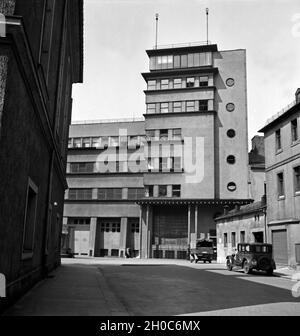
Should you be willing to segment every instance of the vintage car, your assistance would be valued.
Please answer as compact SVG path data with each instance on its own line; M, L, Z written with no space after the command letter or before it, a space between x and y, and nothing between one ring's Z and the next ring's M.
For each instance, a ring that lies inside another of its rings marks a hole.
M272 244L254 243L242 243L238 245L236 253L226 257L226 266L229 271L240 268L243 269L244 273L249 274L254 270L261 270L267 272L268 275L272 275L274 270L276 267L272 254Z
M196 247L195 249L191 249L190 254L190 263L194 262L196 263L201 260L205 263L207 262L211 263L213 259L214 255L214 245L212 240L206 239L201 239L196 242Z

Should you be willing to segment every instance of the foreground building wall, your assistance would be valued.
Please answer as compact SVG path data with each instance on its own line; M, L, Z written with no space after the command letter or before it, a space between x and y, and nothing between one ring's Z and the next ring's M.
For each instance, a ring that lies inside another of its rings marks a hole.
M0 38L1 100L0 127L0 272L6 276L7 288L7 296L10 300L21 294L60 263L60 241L63 213L64 191L67 187L65 175L68 133L68 129L71 118L71 97L72 83L82 82L82 20L83 10L82 1L42 1L19 0L15 1L0 1L0 11L6 15L6 35Z

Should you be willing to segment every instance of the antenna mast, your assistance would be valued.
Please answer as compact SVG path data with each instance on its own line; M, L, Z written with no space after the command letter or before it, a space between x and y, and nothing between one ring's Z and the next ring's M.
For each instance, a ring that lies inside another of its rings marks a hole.
M206 26L207 30L207 46L209 43L209 8L206 8L206 20L207 28Z
M155 16L156 20L156 32L155 45L155 49L157 49L158 39L158 25L159 15L157 12Z

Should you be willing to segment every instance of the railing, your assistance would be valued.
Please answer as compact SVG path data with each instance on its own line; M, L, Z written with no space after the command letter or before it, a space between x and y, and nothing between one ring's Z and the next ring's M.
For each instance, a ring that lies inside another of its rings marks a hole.
M181 43L176 44L172 44L162 45L154 46L153 49L168 49L175 48L188 47L199 46L210 45L211 43L211 41L199 41L195 42Z
M76 121L72 121L72 124L70 125L81 125L94 124L109 123L126 122L137 122L144 121L144 118L120 118L116 119L108 119L90 120Z
M290 109L297 104L297 102L295 99L294 101L281 110L277 113L267 120L266 125L270 124L272 122L278 118Z

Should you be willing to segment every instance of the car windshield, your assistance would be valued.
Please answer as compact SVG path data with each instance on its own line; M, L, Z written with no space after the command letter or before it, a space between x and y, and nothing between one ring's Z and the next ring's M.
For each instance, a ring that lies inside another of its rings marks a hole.
M205 241L201 241L197 242L197 246L198 248L203 247L213 247L213 242L211 241L203 240Z

